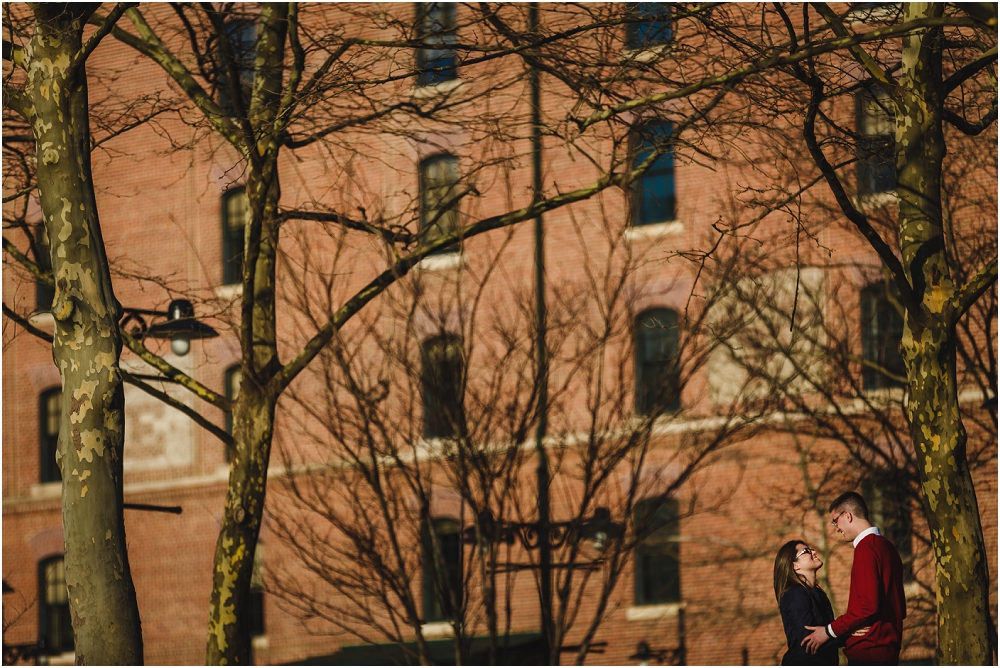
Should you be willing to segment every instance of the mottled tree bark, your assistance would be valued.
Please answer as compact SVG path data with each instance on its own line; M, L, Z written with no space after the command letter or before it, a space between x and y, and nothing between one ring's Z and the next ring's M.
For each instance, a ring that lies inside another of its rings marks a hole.
M57 455L63 478L62 500L66 574L78 664L140 664L144 657L138 609L128 559L122 509L122 455L124 439L124 395L119 364L121 344L118 328L120 307L114 295L101 232L91 173L88 97L81 28L93 6L53 4L34 4L35 30L23 60L28 76L22 111L33 127L36 142L39 197L50 244L55 290L52 309L55 320L53 357L62 377L62 415Z
M956 370L956 322L965 309L959 287L954 284L945 251L941 201L942 162L947 150L942 129L943 89L940 29L918 31L903 38L900 108L897 117L897 159L900 237L904 268L913 291L913 308L907 310L902 349L907 365L910 396L908 406L911 434L920 464L919 468L935 558L938 619L938 662L945 664L983 665L992 663L989 591L987 557L976 495L966 457L966 431L960 414ZM906 20L941 15L943 4L906 3Z

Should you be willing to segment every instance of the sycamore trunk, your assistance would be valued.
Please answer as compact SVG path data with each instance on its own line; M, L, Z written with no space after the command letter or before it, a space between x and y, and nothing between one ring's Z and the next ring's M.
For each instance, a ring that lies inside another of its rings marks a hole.
M87 82L83 65L73 68L73 58L80 50L85 8L62 5L35 6L36 26L26 58L28 76L26 113L36 138L39 196L50 246L55 288L52 310L55 318L53 357L62 377L62 413L57 456L63 480L62 509L65 549L65 571L75 638L76 659L79 664L139 664L144 659L138 608L128 560L122 508L122 456L125 433L123 388L119 364L121 345L117 322L121 309L114 295L101 233L91 175Z
M897 134L897 156L901 251L917 308L908 310L902 348L907 363L909 395L908 411L934 551L938 623L938 661L944 664L984 665L992 662L987 556L977 500L966 457L966 433L960 413L956 375L956 321L961 314L945 252L941 202L941 173L946 149L942 128L941 30L926 30L904 38L902 71L900 79L902 97ZM906 20L941 14L941 6L922 3L906 3Z

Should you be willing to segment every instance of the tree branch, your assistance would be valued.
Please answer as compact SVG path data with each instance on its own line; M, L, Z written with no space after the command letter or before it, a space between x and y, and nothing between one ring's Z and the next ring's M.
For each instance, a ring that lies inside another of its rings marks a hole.
M127 10L139 4L134 2L120 2L111 11L88 40L74 56L66 75L66 80L73 80L78 69L87 59L103 39L112 31L119 20Z
M958 129L966 135L971 136L977 136L997 120L998 110L997 104L995 102L992 109L977 122L973 124L956 112L948 109L943 109L942 115L943 119Z
M943 93L946 96L956 88L987 66L996 61L998 53L998 48L995 44L993 47L949 76L943 83Z
M137 387L153 397L183 413L223 442L230 450L235 443L233 437L193 409L166 393L153 387L127 371L122 370L122 379L130 384Z
M882 85L891 94L896 85L860 44L849 46L849 51L871 76ZM850 33L837 16L824 1L809 3L826 22L837 36L842 38L850 35Z
M25 255L5 237L3 239L3 249L14 259L32 274L36 280L50 287L55 287L54 279L51 272L43 272L36 263L31 260Z
M997 281L998 271L998 260L995 256L986 264L963 286L956 293L954 305L956 309L954 320L958 320L976 301L985 291Z
M813 77L807 80L811 93L808 109L803 129L803 133L807 146L814 161L826 180L838 204L846 216L864 236L889 270L907 308L915 312L919 309L901 263L892 250L872 226L865 215L856 208L845 191L839 178L820 147L815 132L815 120L823 97L822 82Z
M279 221L298 220L335 223L349 229L367 232L376 236L389 243L400 243L407 244L415 242L418 237L402 229L395 231L366 222L354 220L335 212L327 212L292 210L284 210L279 213Z
M227 412L232 412L232 401L214 392L171 365L164 360L147 349L144 345L125 330L120 328L122 339L126 346L147 363L155 368L168 378L189 390L203 400Z
M53 336L50 334L41 330L33 325L25 318L11 309L4 303L2 307L3 314L15 322L31 334L49 343L53 343Z

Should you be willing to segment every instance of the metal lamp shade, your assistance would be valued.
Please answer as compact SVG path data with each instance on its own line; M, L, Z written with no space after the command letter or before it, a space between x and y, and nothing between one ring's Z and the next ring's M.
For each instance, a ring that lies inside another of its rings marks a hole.
M145 336L162 339L173 339L179 337L184 337L188 339L201 339L219 337L218 332L211 327L200 322L194 318L194 312L192 304L186 300L173 300L168 307L169 319L165 322L150 326Z

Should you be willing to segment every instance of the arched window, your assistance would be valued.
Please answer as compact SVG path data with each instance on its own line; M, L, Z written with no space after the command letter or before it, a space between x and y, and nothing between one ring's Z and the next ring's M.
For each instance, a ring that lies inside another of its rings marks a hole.
M462 382L463 368L461 338L453 335L445 335L426 340L422 347L422 383L424 418L424 437L429 438L451 438L459 436L464 430L464 415L462 401Z
M904 327L900 303L896 296L894 286L890 288L886 282L880 280L861 291L861 303L862 327L861 332L863 359L870 364L865 364L862 373L863 389L868 390L903 386L906 375L905 363L899 350Z
M678 318L676 312L669 309L657 308L648 310L638 316L635 327L636 385L636 412L642 415L653 415L665 411L676 411L680 409L680 382L678 352Z
M56 387L41 394L39 404L40 464L40 482L44 483L61 481L61 472L57 464L56 457L62 410L61 405L61 388Z
M225 30L239 78L238 90L242 109L247 112L249 108L254 76L254 62L256 46L256 26L254 21L239 19L230 21L225 24ZM229 84L228 64L220 49L217 55L220 106L226 115L235 115L237 111Z
M452 80L457 78L457 53L454 46L457 42L456 31L456 4L449 2L416 3L417 36L419 40L434 47L417 50L418 85L425 86Z
M421 211L420 222L422 239L425 244L431 242L458 229L459 225L459 205L458 201L459 165L456 157L448 154L440 154L424 159L420 165L420 177ZM454 245L438 252L457 252L458 246Z
M676 206L673 151L670 149L660 155L650 167L631 185L634 226L642 226L675 220L676 214ZM645 162L656 149L662 149L672 133L672 124L661 121L653 121L646 124L633 133L631 140L632 168L635 169Z
M58 654L74 650L74 636L72 627L65 573L64 559L61 555L39 562L39 610L40 614L39 627L39 645L45 654Z
M444 621L453 619L462 600L463 592L462 537L460 524L456 520L448 518L434 518L431 523L431 528L424 524L421 532L422 536L424 569L423 579L424 601L424 614L426 622ZM432 528L441 551L435 551L430 530Z
M635 530L638 539L635 551L635 605L647 605L680 602L679 504L673 498L655 497L641 501L634 510Z
M628 3L627 8L629 15L630 22L626 24L626 47L630 49L646 49L670 42L672 38L671 13L671 3L661 2L644 2L640 3Z
M860 194L873 194L894 190L896 186L895 153L895 116L893 104L886 92L880 88L874 86L869 90L857 94L857 113L858 151L859 155L858 170L858 189Z
M241 187L231 189L224 194L222 199L223 263L223 284L229 285L242 283L245 228L249 211L249 205L245 190Z

